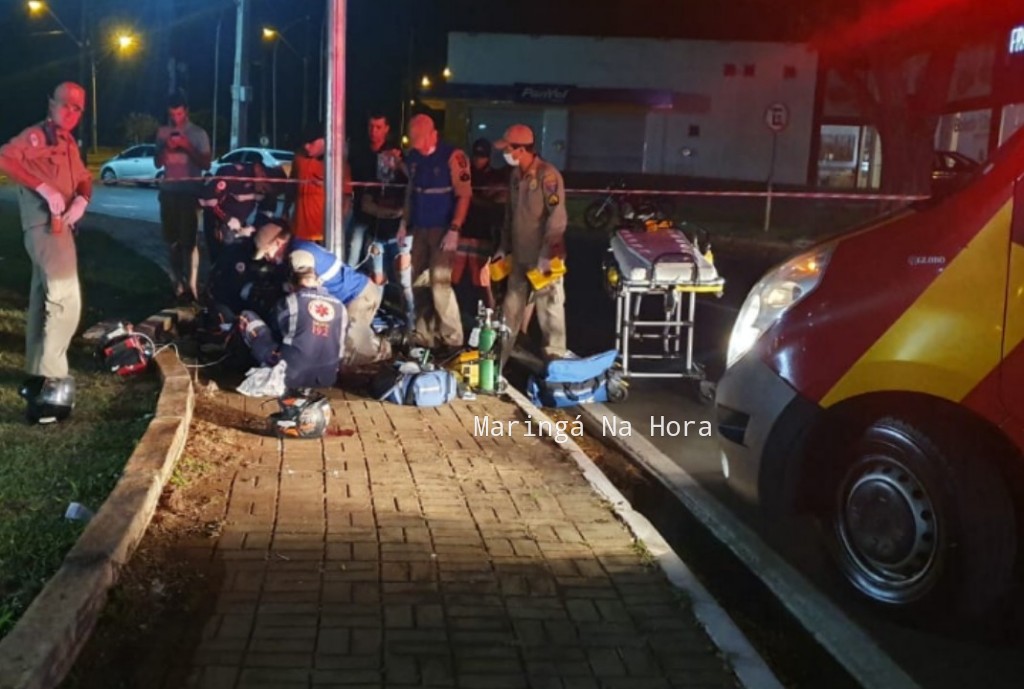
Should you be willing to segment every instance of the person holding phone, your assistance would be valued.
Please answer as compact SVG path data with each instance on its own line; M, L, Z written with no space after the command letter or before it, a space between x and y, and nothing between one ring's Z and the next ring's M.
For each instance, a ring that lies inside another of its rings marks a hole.
M210 167L211 153L209 137L202 128L190 122L187 103L182 95L174 94L168 100L168 125L159 128L156 137L155 165L166 169L159 194L161 222L164 238L168 245L174 294L179 303L194 303L198 301L198 201L202 188L202 172Z

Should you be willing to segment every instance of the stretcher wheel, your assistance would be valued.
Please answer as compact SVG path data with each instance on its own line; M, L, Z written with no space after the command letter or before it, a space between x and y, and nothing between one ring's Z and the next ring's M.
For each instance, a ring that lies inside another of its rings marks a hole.
M626 401L628 397L628 389L625 384L621 383L610 382L608 386L608 401L614 403L620 403Z
M710 406L714 404L716 393L716 384L712 381L704 379L699 379L694 381L693 390L696 398L699 403L704 406Z

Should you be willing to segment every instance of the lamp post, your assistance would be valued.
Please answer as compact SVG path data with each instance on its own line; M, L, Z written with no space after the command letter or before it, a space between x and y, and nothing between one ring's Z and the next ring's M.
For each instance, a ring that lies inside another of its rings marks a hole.
M285 37L283 33L300 21L308 22L309 18L305 17L288 25L282 29L278 29L267 26L262 28L263 40L274 41L272 60L272 139L274 148L278 146L277 135L277 58L279 45L283 44L302 60L303 81L302 96L302 125L306 124L308 115L308 54L299 52Z
M27 4L30 13L37 14L44 12L50 16L58 26L61 32L74 42L79 49L88 53L90 66L92 117L91 125L92 153L98 153L98 122L97 61L94 47L89 41L87 36L79 37L70 30L48 4L39 0L30 0ZM137 43L135 36L127 33L120 33L116 38L117 49L123 53L134 48Z

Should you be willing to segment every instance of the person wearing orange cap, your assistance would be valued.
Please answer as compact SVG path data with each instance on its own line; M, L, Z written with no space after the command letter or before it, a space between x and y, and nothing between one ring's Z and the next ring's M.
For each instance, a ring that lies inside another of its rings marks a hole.
M33 265L26 328L26 371L30 377L21 393L29 401L31 417L32 399L48 381L68 379L67 351L79 322L81 307L75 240L72 231L82 218L89 203L92 191L91 175L85 167L72 132L79 123L85 106L85 90L76 83L65 82L56 87L49 99L48 117L42 122L27 128L0 149L0 170L18 184L19 205L25 246Z
M412 279L414 284L420 274L429 270L429 293L421 289L414 293L415 325L413 338L419 345L438 348L438 358L444 359L463 346L463 331L459 307L452 285L452 270L461 231L469 209L472 194L471 177L468 158L462 150L440 141L434 122L428 115L419 114L410 119L409 132L412 149L408 153L405 160L409 181L403 218L396 236L400 246L406 242L407 228L412 228L414 239L412 243Z
M511 177L509 203L498 254L495 259L511 254L513 267L508 279L508 289L503 305L506 321L512 333L519 333L528 301L532 298L543 338L542 349L546 360L561 358L567 354L563 282L560 278L534 293L526 273L536 267L541 273L551 274L551 259L565 257L565 232L567 225L564 182L561 173L550 163L542 159L536 152L534 133L527 125L517 124L508 128L501 139L495 142L495 148L502 151L506 161L513 169ZM511 346L503 350L503 362L510 355Z

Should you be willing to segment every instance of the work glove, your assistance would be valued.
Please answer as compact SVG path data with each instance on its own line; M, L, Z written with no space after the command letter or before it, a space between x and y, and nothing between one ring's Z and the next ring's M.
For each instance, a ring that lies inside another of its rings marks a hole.
M255 227L251 225L247 225L240 228L236 233L241 237L249 237L253 235L255 231Z
M64 211L66 207L65 201L62 195L57 190L47 183L43 182L35 188L35 191L47 202L51 215L55 217L60 216Z
M458 249L459 237L458 231L452 230L448 230L444 236L441 243L441 251L449 253L453 253Z
M238 233L242 226L240 220L234 217L228 219L226 224L229 229L236 233Z
M83 216L90 201L84 197L80 195L74 198L64 214L62 218L63 225L74 228Z

